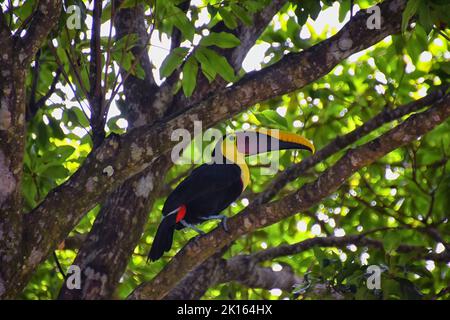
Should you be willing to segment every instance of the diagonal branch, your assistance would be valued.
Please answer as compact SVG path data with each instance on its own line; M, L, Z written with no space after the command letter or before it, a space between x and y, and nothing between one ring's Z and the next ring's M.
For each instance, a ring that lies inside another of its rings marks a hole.
M140 286L130 295L130 299L141 299L145 298L158 299L163 297L188 273L216 252L241 236L270 225L299 212L306 210L319 202L339 188L352 174L393 150L411 142L443 122L450 116L450 95L446 95L431 108L424 112L412 116L404 122L376 139L349 151L334 165L313 182L306 185L296 192L282 199L263 206L253 204L236 216L229 219L228 224L229 233L225 232L222 228L218 228L206 235L190 241L153 280Z
M42 0L33 14L29 27L27 28L25 36L23 38L19 38L19 48L18 56L20 63L24 66L28 67L28 65L44 42L50 32L56 24L59 18L62 7L62 0Z
M270 184L255 200L255 202L261 204L269 201L287 184L303 174L312 167L336 153L346 148L364 136L385 124L401 118L406 115L419 110L434 103L443 97L448 87L443 86L434 91L428 95L418 100L409 103L395 109L391 109L386 107L379 114L367 121L361 126L345 135L337 137L313 155L304 159L298 164L293 165L278 175Z
M58 67L55 73L55 75L49 88L45 94L36 101L36 89L31 91L29 102L27 108L27 121L29 121L34 117L38 110L44 106L46 102L56 90L56 86L60 80L60 76L62 72L62 68ZM39 77L39 71L35 72L35 78L33 78L33 87L36 85Z

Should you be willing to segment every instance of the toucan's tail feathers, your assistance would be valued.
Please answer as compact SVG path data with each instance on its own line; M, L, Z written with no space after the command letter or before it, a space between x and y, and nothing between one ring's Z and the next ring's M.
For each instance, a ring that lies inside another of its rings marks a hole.
M163 254L171 249L176 222L176 215L172 214L164 216L159 226L157 231L150 251L148 256L148 260L155 261L159 259Z

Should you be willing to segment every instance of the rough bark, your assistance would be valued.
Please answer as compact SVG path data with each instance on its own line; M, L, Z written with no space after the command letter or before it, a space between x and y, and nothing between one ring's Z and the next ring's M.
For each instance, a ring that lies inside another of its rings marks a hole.
M103 144L91 154L76 174L64 184L52 191L42 203L25 218L27 225L33 225L33 228L26 231L33 246L22 270L22 276L29 274L70 231L87 211L131 176L145 169L160 155L168 151L175 142L170 141L170 134L174 129L183 127L189 130L193 130L193 120L202 120L205 128L233 115L258 102L298 89L311 82L316 80L328 72L338 63L350 55L374 44L388 35L398 32L400 28L401 12L404 6L404 0L391 0L380 5L383 21L381 30L367 30L366 21L369 15L364 11L360 11L338 34L303 52L290 54L277 63L261 71L251 74L234 85L191 107L185 113L166 118L154 125L142 126L121 137L113 136L105 140ZM73 193L85 195L78 200L70 203L63 209L58 205Z
M59 295L59 299L107 299L112 297L132 253L143 232L149 211L157 195L166 171L170 165L166 156L162 156L152 163L147 169L126 181L113 192L108 197L102 204L101 209L87 238L81 247L73 264L79 266L82 271L82 289L70 289L64 284ZM130 34L138 34L140 43L132 49L134 56L139 58L145 73L145 78L141 79L127 74L126 70L120 70L124 80L124 92L127 99L127 108L123 111L128 123L128 130L153 122L160 117L160 111L155 108L148 108L148 102L159 103L155 98L158 88L153 79L152 68L146 49L149 36L145 27L143 6L139 5L129 9L120 9L114 18L117 40ZM115 6L120 7L120 1L116 1ZM167 97L166 104L171 101Z
M61 1L53 1L47 0L40 2L33 14L30 24L23 37L13 34L6 24L2 13L0 11L0 65L1 69L0 76L0 178L1 182L0 187L0 297L8 298L10 293L9 288L14 284L14 280L21 263L23 248L23 223L21 185L25 136L26 99L25 82L29 65L51 30L58 20L61 8Z
M251 205L237 215L229 219L228 224L229 233L225 232L222 228L218 228L204 236L191 240L152 281L142 284L130 295L130 299L159 299L164 297L185 275L222 248L241 236L263 227L268 226L301 211L306 210L334 192L356 171L368 165L393 150L409 143L432 129L447 119L450 115L450 95L447 94L428 110L410 117L404 122L376 139L354 149L349 150L338 162L327 170L315 181L304 186L296 192L279 200L263 206Z

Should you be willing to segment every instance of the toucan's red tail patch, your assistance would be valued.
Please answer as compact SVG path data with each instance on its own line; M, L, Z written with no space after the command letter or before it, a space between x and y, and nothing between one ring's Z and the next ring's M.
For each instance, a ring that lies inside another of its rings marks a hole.
M185 217L186 213L186 207L187 206L183 205L179 207L176 218L176 223L177 223L183 219Z

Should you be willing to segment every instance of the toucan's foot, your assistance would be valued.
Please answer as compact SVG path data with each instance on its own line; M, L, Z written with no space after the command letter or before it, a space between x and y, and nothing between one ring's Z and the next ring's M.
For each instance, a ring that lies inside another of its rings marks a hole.
M191 229L195 231L201 235L205 235L206 233L198 228L194 225L186 222L185 220L181 220L180 223L185 227Z
M229 231L227 223L228 218L225 216L221 221L221 223L225 232L229 233Z
M221 221L221 223L225 231L228 233L229 231L227 224L227 221L228 217L224 215L215 215L203 218L201 218L205 221L216 219L222 220Z

